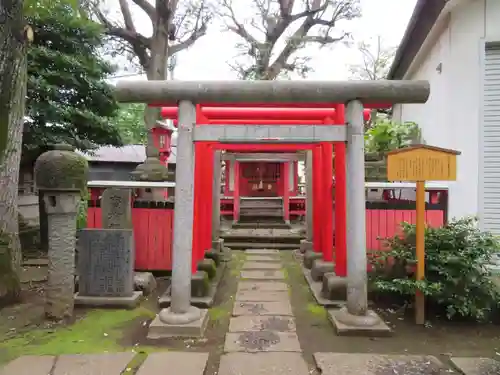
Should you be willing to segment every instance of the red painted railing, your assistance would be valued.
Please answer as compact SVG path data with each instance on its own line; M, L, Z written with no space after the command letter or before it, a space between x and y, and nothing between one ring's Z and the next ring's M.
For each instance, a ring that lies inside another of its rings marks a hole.
M135 245L135 270L164 271L171 271L172 267L173 216L173 209L174 207L172 202L161 202L133 201L132 216ZM102 216L99 199L92 199L88 203L87 228L102 228Z

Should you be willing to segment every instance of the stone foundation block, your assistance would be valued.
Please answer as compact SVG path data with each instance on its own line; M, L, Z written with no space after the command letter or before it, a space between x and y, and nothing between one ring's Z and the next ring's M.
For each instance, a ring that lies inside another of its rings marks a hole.
M199 271L203 271L207 273L209 279L213 279L216 275L217 273L217 269L215 261L212 259L207 258L200 260L197 265L197 270Z
M321 296L329 300L336 301L346 301L347 295L347 278L337 276L335 273L332 272L323 274Z
M156 289L157 285L156 280L152 273L148 272L136 272L134 275L134 289L137 291L142 291L144 295L148 295L152 293Z
M300 243L300 253L304 254L305 253L313 250L313 244L311 241L305 240L301 240Z
M208 295L210 290L210 280L207 273L204 271L198 271L192 275L191 284L191 297L204 297Z
M349 314L346 307L336 310L328 310L328 316L336 331L339 336L356 336L379 337L386 337L392 335L392 331L386 323L372 310L367 310L366 315L358 316Z
M132 309L138 306L142 299L143 295L142 291L136 291L130 296L118 297L104 296L106 297L94 296L87 296L76 293L74 297L74 301L75 305L79 306L96 307L104 307L119 308Z
M205 252L205 259L210 259L214 261L217 268L221 263L222 261L222 254L218 251L214 250L216 249L211 248Z
M192 337L194 338L203 337L209 319L208 316L208 310L201 310L201 314L200 318L189 323L175 324L167 324L162 321L158 314L156 317L150 324L147 338L151 340L174 337Z
M313 265L311 269L311 278L316 282L321 282L323 278L323 275L326 273L334 272L334 263L332 262L328 262L324 261L321 259L317 259L313 261Z
M216 251L220 253L223 252L224 246L224 241L223 239L219 239L217 240L213 240L212 243L212 248L215 252Z
M310 269L312 268L313 264L314 261L318 259L322 259L322 253L312 251L308 251L304 254L303 263L305 268Z

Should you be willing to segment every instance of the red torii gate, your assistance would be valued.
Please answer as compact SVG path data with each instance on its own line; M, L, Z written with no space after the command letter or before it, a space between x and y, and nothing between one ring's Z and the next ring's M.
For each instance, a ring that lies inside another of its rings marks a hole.
M341 142L332 143L324 142L318 145L296 143L292 144L225 144L204 142L195 145L195 175L193 245L192 269L195 273L197 262L204 257L204 252L211 247L212 219L211 215L212 207L213 150L220 149L230 151L276 152L306 150L313 150L313 249L317 252L322 252L323 260L329 262L335 261L335 270L338 276L345 276L347 264L346 243L346 185L345 144ZM337 105L318 103L304 105L294 104L277 104L264 103L240 104L236 107L231 105L218 103L197 105L197 124L270 125L274 124L299 125L308 124L341 125L345 123L344 114L344 105ZM176 125L178 107L161 107L161 117L173 120ZM335 201L335 245L333 241L333 220L332 216L333 200ZM333 170L335 170L335 199L332 195ZM365 121L370 118L370 109L365 109L364 114ZM335 151L335 167L332 161L333 151ZM385 105L373 105L372 107L390 107ZM234 205L237 213L236 199ZM289 203L284 196L285 204Z

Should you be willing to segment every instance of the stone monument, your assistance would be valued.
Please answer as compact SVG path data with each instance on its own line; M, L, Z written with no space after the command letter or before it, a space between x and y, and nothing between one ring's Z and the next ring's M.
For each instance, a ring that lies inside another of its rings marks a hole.
M134 241L132 226L131 194L129 189L109 188L103 193L101 202L103 229L87 229L80 231L78 244L79 252L78 262L79 284L79 290L75 298L75 303L83 305L126 307L134 307L140 302L143 292L134 290L134 262L135 258Z
M46 289L46 296L45 313L48 319L59 320L67 319L73 317L74 299L74 286L76 227L77 214L81 198L82 192L86 187L88 175L88 165L86 159L74 152L72 147L68 145L56 145L53 150L43 153L36 161L34 170L36 185L43 195L44 204L48 219L48 281Z

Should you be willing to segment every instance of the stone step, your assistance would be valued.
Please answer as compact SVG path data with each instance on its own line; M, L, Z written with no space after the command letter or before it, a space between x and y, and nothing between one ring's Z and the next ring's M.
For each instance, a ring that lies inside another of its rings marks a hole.
M247 259L245 263L243 264L242 269L245 270L278 270L282 269L282 265L281 264L276 262L256 261L252 261Z
M238 222L232 225L233 230L234 229L254 229L258 228L275 229L290 229L291 225L284 222Z
M257 262L280 263L281 259L278 252L278 254L275 253L271 255L254 255L250 253L246 256L246 261L249 262Z
M305 361L302 357L301 353L279 353L275 352L261 353L240 353L236 352L225 354L221 357L219 366L218 375L269 375L273 374L278 375L309 375L310 373L307 365Z
M225 241L224 246L225 246L233 250L245 250L251 247L258 249L266 249L289 250L297 250L300 246L300 242L296 243L269 243L265 242L261 243L257 243L248 241L249 242L231 241Z
M284 280L285 278L284 272L281 270L243 270L239 273L242 279L253 280Z

